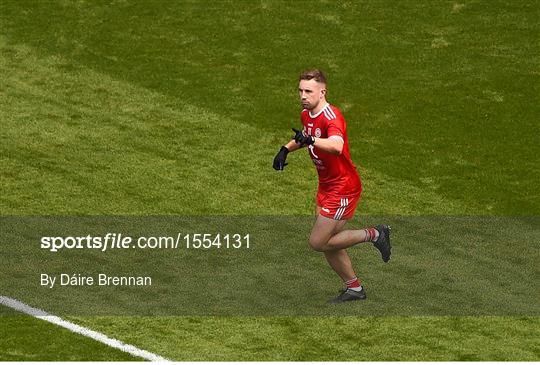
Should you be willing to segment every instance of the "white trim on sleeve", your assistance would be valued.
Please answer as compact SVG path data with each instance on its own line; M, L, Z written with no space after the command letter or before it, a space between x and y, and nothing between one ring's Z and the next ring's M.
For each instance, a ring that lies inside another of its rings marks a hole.
M327 138L329 139L339 140L342 141L344 144L344 140L343 137L342 137L338 135L332 135Z

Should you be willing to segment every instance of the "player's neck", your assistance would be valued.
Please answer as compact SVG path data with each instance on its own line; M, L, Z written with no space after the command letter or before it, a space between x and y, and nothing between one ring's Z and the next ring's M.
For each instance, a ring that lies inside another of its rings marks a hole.
M309 111L311 115L318 115L321 111L321 110L325 108L328 103L325 99L323 99L318 103L317 107L316 107Z

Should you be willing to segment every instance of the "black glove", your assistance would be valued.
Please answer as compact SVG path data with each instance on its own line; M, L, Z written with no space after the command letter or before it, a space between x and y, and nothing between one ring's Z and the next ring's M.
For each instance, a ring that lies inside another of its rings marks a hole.
M283 170L286 165L288 165L289 164L285 162L289 151L285 146L282 146L280 150L276 156L275 157L273 163L273 167L274 169L279 171Z
M294 139L296 143L300 144L301 146L308 145L313 145L314 143L314 138L311 136L306 136L300 131L294 128L291 129L295 132L295 134L293 138Z

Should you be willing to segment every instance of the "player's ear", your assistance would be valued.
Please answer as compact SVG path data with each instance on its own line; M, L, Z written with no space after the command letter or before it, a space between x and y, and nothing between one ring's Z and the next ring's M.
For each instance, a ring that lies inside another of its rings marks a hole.
M326 89L324 88L323 87L320 91L321 94L320 95L321 97L325 97L326 95Z

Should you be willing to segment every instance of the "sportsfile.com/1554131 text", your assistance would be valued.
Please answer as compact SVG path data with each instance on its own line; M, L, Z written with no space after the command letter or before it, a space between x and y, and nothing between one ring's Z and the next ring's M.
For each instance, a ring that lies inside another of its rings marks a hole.
M40 244L40 248L54 252L65 249L88 249L104 251L122 249L249 249L251 243L250 238L250 234L228 233L179 233L175 236L140 236L136 238L120 233L108 233L102 236L47 236L41 237Z

